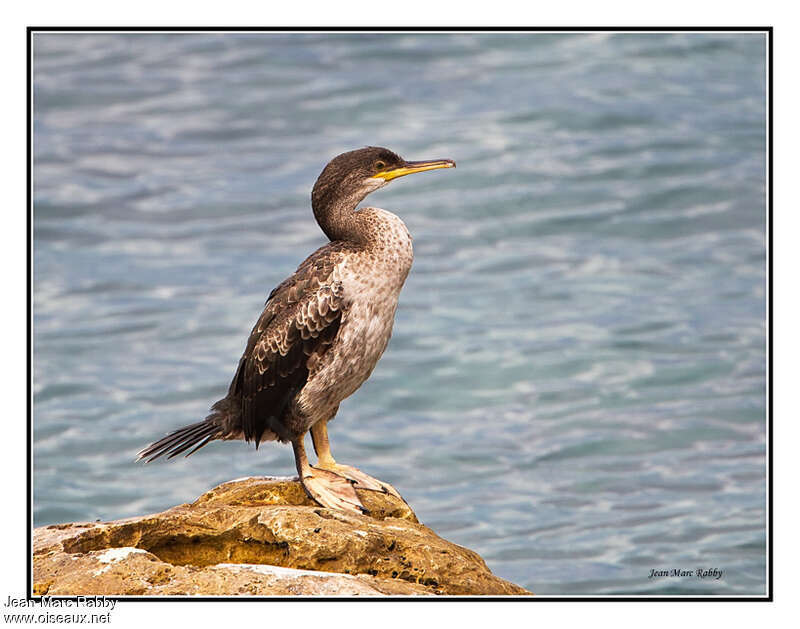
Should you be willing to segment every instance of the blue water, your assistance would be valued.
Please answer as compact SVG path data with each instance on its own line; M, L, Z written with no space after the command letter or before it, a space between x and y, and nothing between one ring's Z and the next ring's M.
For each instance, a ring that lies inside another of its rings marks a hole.
M133 463L136 451L165 432L204 417L210 404L223 395L267 293L325 240L310 212L309 190L326 161L339 152L370 144L387 146L409 159L452 157L459 168L403 178L369 197L369 203L399 213L414 236L415 263L401 297L392 343L369 381L343 405L331 429L334 455L396 485L426 524L446 538L480 552L495 573L541 594L675 593L763 594L766 568L765 39L759 34L506 33L440 34L54 34L34 35L34 524L117 518L158 511L191 499L220 482L247 475L293 475L291 448L267 443L257 452L243 443L214 443L192 458L145 466ZM651 570L718 568L722 579L648 578Z

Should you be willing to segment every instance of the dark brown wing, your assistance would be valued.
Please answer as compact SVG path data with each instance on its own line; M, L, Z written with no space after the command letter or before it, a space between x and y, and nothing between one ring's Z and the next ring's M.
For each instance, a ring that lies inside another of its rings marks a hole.
M266 430L273 431L281 441L290 440L297 432L286 424L287 416L286 412L292 400L306 383L309 371L309 361L318 359L332 344L338 332L344 305L342 284L333 277L334 266L337 260L338 245L330 244L317 251L304 262L293 275L273 290L259 319L250 335L247 346L229 391L229 396L241 400L243 434L247 441L255 440L257 447Z

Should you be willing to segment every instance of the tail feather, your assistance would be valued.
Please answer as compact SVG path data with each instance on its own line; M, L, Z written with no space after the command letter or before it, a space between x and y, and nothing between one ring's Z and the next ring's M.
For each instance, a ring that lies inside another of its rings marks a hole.
M137 461L144 459L148 463L166 454L169 459L196 445L186 456L190 455L214 439L221 437L224 431L220 426L208 419L200 422L183 427L168 434L163 438L153 443L138 453Z
M196 447L195 447L189 452L184 456L187 457L189 456L204 446L210 441L214 439L215 435L208 435L201 440Z

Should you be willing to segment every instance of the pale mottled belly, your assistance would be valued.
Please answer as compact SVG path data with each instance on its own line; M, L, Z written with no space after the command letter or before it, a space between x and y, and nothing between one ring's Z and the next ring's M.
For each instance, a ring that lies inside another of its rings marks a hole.
M339 373L342 380L342 399L350 395L369 377L386 348L391 336L397 301L391 304L377 304L373 302L361 305L349 313L341 334L341 342L355 351L345 352L331 363L331 368Z

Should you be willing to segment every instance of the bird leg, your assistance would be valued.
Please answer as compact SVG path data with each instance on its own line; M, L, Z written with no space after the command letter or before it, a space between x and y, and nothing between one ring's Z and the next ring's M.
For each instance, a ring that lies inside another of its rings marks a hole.
M313 445L319 460L314 470L326 470L345 478L354 483L356 488L388 493L404 501L402 497L394 487L369 475L354 467L337 463L331 453L327 430L327 420L317 422L311 428L311 433Z
M292 441L296 465L301 483L309 496L324 507L360 514L368 514L368 510L363 506L354 489L353 483L340 475L310 466L305 450L304 443L305 435L301 435Z

